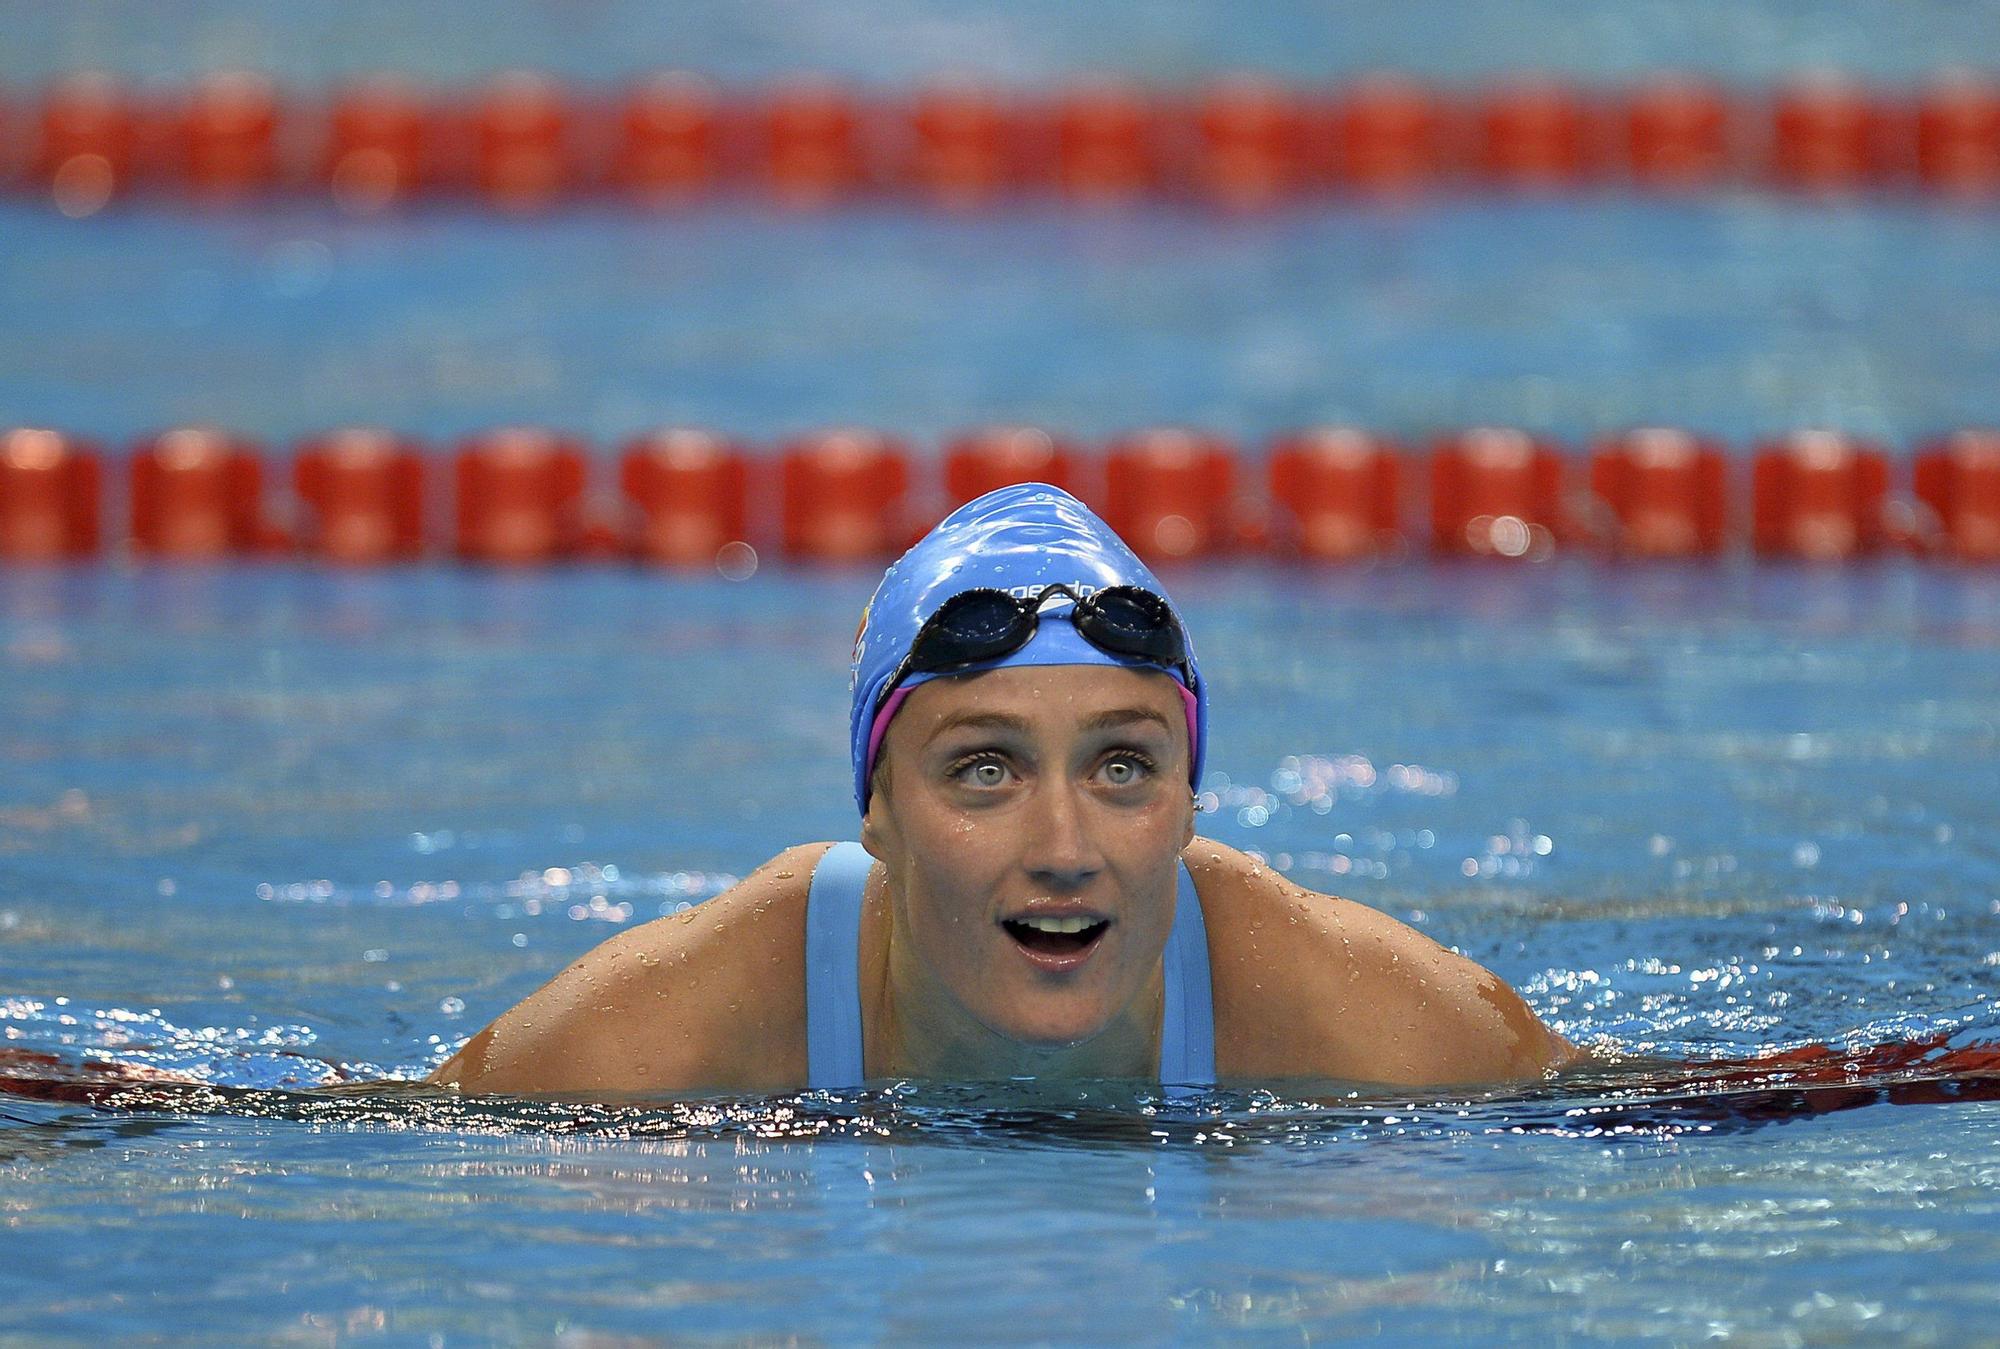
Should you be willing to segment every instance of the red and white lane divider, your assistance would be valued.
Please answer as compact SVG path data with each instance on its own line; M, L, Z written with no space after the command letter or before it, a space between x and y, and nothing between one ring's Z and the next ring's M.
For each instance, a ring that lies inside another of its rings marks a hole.
M261 75L226 71L173 91L131 86L104 75L76 75L35 91L0 90L0 187L46 196L65 214L84 217L127 195L179 195L204 203L241 203L289 193L321 194L356 216L439 195L525 211L592 196L653 208L745 191L803 209L891 195L967 210L1035 197L1098 205L1169 198L1244 210L1324 196L1404 196L1442 189L1556 191L1605 187L1684 193L1758 186L1815 194L1905 190L1987 200L2000 196L2000 74L1948 73L1912 88L1888 89L1825 73L1754 91L1669 73L1616 89L1523 75L1469 88L1443 88L1398 75L1370 75L1339 86L1301 87L1245 75L1172 90L1109 79L1038 91L949 83L892 93L808 78L734 91L689 74L666 73L619 88L572 89L536 73L505 74L471 89L437 91L384 79L313 93L283 91Z
M1799 431L1755 445L1744 462L1698 434L1656 427L1604 438L1581 456L1521 430L1478 428L1442 436L1420 453L1362 429L1333 426L1278 436L1256 462L1220 435L1162 427L1115 438L1095 453L1035 428L991 428L962 436L927 458L886 433L846 428L798 437L765 456L712 431L671 427L630 441L609 464L572 436L525 427L474 436L443 456L387 431L345 429L298 444L285 474L275 472L260 447L214 428L183 428L144 440L113 464L90 442L45 429L0 430L0 566L121 555L166 561L295 556L351 565L394 564L440 555L503 566L615 558L749 575L761 549L801 563L860 563L890 558L951 507L1007 482L1047 481L1078 493L1147 558L1159 562L1257 556L1321 563L1394 559L1422 549L1436 556L1536 560L1569 551L1612 559L1709 558L1744 549L1762 557L1839 561L1896 552L2000 565L2000 430L1959 430L1892 460L1882 447L1831 431Z

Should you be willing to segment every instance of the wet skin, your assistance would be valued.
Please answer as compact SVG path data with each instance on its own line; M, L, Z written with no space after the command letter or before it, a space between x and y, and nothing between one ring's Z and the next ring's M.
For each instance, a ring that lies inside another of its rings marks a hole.
M1532 1078L1576 1056L1500 979L1377 911L1300 888L1238 850L1194 837L1187 736L1179 694L1168 676L1107 667L1017 667L929 682L914 690L889 728L861 842L878 861L864 891L860 972L866 1073L884 1078L1148 1077L1157 1073L1162 951L1171 927L1178 866L1185 859L1206 918L1215 1006L1218 1076L1226 1080L1331 1079L1401 1085L1467 1084ZM702 1088L785 1091L805 1083L804 916L810 877L826 843L789 849L724 896L609 939L486 1029L433 1076L471 1091L618 1093Z

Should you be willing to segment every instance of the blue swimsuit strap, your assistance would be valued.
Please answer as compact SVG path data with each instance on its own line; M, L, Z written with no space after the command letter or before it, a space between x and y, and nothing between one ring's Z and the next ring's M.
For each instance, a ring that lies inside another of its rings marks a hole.
M859 941L863 891L874 860L858 843L844 842L834 844L816 865L809 888L806 945L807 1022L810 1088L837 1089L860 1085L865 1080L859 978Z
M1184 862L1179 865L1175 916L1163 957L1164 1001L1160 1046L1159 1079L1167 1085L1208 1086L1215 1081L1212 983L1203 910L1191 876Z
M873 860L858 843L844 842L830 848L816 867L809 887L806 947L807 1019L810 1086L815 1089L842 1089L865 1081L859 979L859 934L863 891ZM1174 921L1163 957L1165 989L1160 1056L1160 1081L1174 1085L1211 1085L1215 1079L1212 992L1205 926L1192 878L1183 863L1179 871Z

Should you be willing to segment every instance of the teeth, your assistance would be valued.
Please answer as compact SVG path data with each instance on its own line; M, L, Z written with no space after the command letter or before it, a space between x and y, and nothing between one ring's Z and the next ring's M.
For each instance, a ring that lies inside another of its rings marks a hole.
M1059 918L1051 917L1030 917L1016 920L1020 925L1042 932L1053 934L1076 934L1096 925L1095 921L1080 917Z

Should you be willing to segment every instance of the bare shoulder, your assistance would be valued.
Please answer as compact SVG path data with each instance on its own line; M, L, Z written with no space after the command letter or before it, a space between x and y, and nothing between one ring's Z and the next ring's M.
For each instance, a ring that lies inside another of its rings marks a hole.
M806 1075L803 972L806 902L814 869L831 844L815 843L787 849L727 891L701 904L618 934L595 947L475 1036L430 1079L477 1092L533 1093L666 1091L693 1088L780 1089L801 1083Z
M1216 1013L1218 1071L1225 1077L1263 1079L1307 1076L1402 1085L1444 1085L1532 1078L1570 1059L1575 1050L1543 1024L1511 988L1487 970L1375 909L1301 887L1250 855L1199 838L1184 854L1207 920Z

